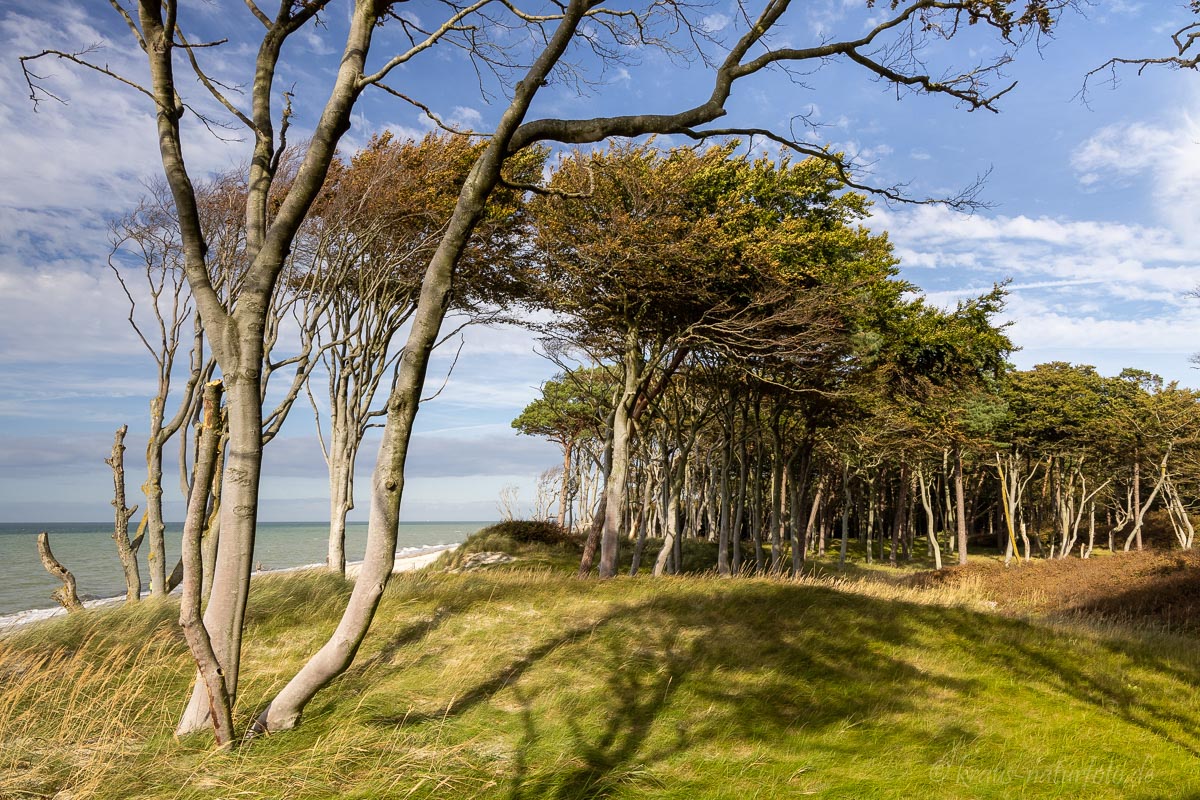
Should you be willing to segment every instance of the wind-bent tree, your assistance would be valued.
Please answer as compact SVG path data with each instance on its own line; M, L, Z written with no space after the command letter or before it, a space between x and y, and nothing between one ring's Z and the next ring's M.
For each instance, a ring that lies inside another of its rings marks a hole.
M544 437L557 444L563 451L563 462L558 493L557 522L560 527L565 527L571 499L571 488L582 439L586 437L602 438L605 421L610 415L608 399L609 387L602 371L578 369L561 374L542 384L540 397L533 400L511 424L522 434Z
M728 53L713 71L713 92L706 102L677 112L573 120L549 118L525 120L532 103L578 35L589 49L597 46L597 36L613 36L617 41L644 40L659 22L690 25L684 7L653 5L644 20L635 12L615 14L596 1L573 0L559 13L536 19L535 25L545 26L545 36L523 77L513 87L510 101L465 183L445 234L427 270L391 400L373 486L373 500L365 564L344 616L332 638L260 716L258 724L270 731L292 727L313 695L348 667L370 623L393 564L405 458L429 357L451 296L455 266L485 208L486 197L501 182L505 158L540 142L587 143L615 136L675 133L701 138L740 132L736 129L698 128L722 117L734 83L775 65L845 57L880 78L928 92L950 94L973 108L991 108L998 94L989 93L986 82L996 67L977 67L940 81L907 70L921 61L904 59L927 36L953 38L960 21L984 21L1009 42L1018 30L1048 30L1054 21L1048 0L1012 3L996 0L953 2L918 0L905 8L894 6L889 17L860 36L801 49L781 48L750 55L788 10L788 0L772 0L728 46ZM789 140L790 146L841 166L841 159L825 149ZM900 28L900 44L889 49L885 40ZM584 20L600 23L583 29Z
M336 160L320 197L298 240L295 276L302 290L309 277L321 280L325 305L315 320L321 363L328 378L328 433L324 430L318 405L313 401L330 482L330 530L327 563L330 569L345 573L345 519L354 506L354 464L366 429L386 411L372 407L379 384L389 375L399 355L391 343L415 309L422 275L471 164L482 145L464 136L428 134L422 141L397 140L390 134L374 137L363 150L346 161ZM469 321L488 320L524 292L522 244L517 234L525 207L519 192L505 188L490 197L488 209L461 261L453 306ZM545 151L529 150L509 169L525 183L539 176Z
M387 0L355 0L349 12L346 39L330 93L286 190L277 202L269 202L291 113L287 105L276 123L276 80L285 43L326 8L343 8L330 0L281 0L273 17L248 0L247 11L261 30L245 110L207 73L202 62L211 50L187 39L188 20L178 1L139 0L132 11L118 0L109 0L146 56L150 76L147 86L88 59L87 52L45 51L22 60L34 97L47 96L30 65L38 58L60 57L119 79L153 103L163 166L178 212L187 278L227 390L228 451L223 483L221 543L211 597L204 618L231 697L236 697L243 622L251 571L262 452L261 378L265 314L298 231L319 192L359 96L447 37L516 80L506 94L508 102L468 175L426 274L392 395L373 490L366 563L335 635L260 716L259 725L273 731L293 726L311 697L350 664L368 626L392 568L405 459L430 353L451 300L455 268L511 155L541 142L590 143L613 137L660 133L702 138L752 131L736 126L716 127L735 86L770 68L818 66L831 60L846 61L899 88L946 95L973 109L990 109L1011 86L995 89L989 83L1027 32L1049 31L1064 0L915 0L876 8L870 25L844 38L827 35L812 47L779 46L766 40L774 27L791 19L789 0L767 0L761 11L748 9L724 39L706 32L689 6L672 2L609 6L598 0L572 0L560 6L528 11L513 3L484 0L463 7L448 6L444 17L426 27L397 12ZM237 302L230 306L213 291L206 262L208 246L186 157L182 126L189 92L176 67L191 68L199 82L248 133L253 145L246 183L246 276ZM591 119L527 118L535 97L546 84L584 71L584 53L605 61L653 45L714 50L697 59L711 78L711 94L697 103ZM1001 46L994 61L930 76L919 53L930 40L955 38L969 29L996 34ZM401 29L404 45L375 68L367 64L380 21ZM844 169L842 158L818 144L773 132L778 141ZM199 689L178 729L194 731L208 721ZM502 40L527 51L507 53L487 36L495 29L506 33ZM527 36L506 35L512 25L530 28Z

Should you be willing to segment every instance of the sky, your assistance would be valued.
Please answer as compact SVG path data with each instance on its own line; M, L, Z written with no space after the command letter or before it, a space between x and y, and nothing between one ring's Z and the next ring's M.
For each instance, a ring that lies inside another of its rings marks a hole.
M853 65L829 63L804 75L764 74L737 86L722 124L788 130L808 119L812 136L853 156L863 182L903 186L911 198L950 196L984 174L983 209L969 215L935 205L876 204L868 226L888 233L901 260L901 274L943 306L1011 279L1006 317L1020 369L1055 359L1095 365L1104 375L1137 366L1189 386L1200 386L1188 356L1200 349L1200 302L1189 295L1200 279L1200 75L1163 68L1095 75L1083 93L1085 76L1110 56L1164 55L1172 33L1190 19L1183 0L1098 0L1064 17L1053 36L1027 45L1004 71L1017 86L997 103L1000 113L966 110L945 97L900 96ZM51 59L32 67L44 86L66 102L31 103L17 54L96 47L89 56L137 82L146 72L129 32L107 3L0 1L0 329L0 522L96 521L111 517L112 478L105 464L115 428L128 423L128 494L137 498L153 375L151 361L128 323L129 306L108 266L108 221L132 208L161 169L148 98L106 77ZM536 475L560 461L553 444L517 435L509 424L555 370L526 330L508 327L465 330L461 355L441 394L419 412L402 513L406 520L494 519L501 488L515 484L531 504ZM635 47L617 64L602 64L590 53L571 52L572 72L557 72L531 113L569 118L679 109L707 97L712 81L701 59ZM390 82L458 126L486 132L504 108L508 89L453 48L434 47L397 71ZM327 519L327 482L309 407L301 401L265 456L261 520ZM337 63L349 3L334 2L322 23L297 35L285 48L276 95L292 91L297 139L320 111ZM192 41L231 40L203 53L208 70L230 87L249 83L256 23L240 0L185 2L181 20ZM775 46L800 46L861 34L881 13L860 0L794 0ZM418 136L432 125L417 109L381 92L366 93L341 148L349 154L379 131ZM249 145L236 128L205 128L190 117L184 135L191 173L202 175L244 163ZM975 30L921 52L933 70L984 62L1000 53L994 41ZM716 40L738 31L736 3L695 3L693 17ZM394 25L377 33L372 63L381 63L398 46ZM440 385L452 360L454 344L434 359L429 384ZM361 494L374 460L375 441L367 440L358 464ZM413 1L402 12L429 25L439 6ZM529 43L527 31L494 28L496 41L515 47ZM181 82L197 108L219 114L184 75ZM167 477L168 517L183 514Z

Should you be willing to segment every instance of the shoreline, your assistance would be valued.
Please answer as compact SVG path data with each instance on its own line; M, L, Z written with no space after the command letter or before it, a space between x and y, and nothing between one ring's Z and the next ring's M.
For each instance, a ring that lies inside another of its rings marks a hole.
M458 549L459 543L445 545L436 545L400 548L397 553L393 566L392 574L415 571L432 564L442 553ZM60 606L50 608L30 609L0 616L0 636L36 622L63 616L68 612ZM308 564L293 567L256 569L251 573L251 577L325 568L323 564ZM106 598L92 599L82 602L85 609L116 605L124 602L124 595ZM363 561L347 562L346 578L354 580L361 569ZM148 592L143 592L143 597L148 596Z

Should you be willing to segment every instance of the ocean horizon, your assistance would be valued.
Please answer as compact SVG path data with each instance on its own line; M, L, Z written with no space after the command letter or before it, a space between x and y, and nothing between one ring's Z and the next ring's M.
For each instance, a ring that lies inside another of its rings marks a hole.
M36 523L0 522L0 617L59 606L49 595L62 583L48 573L42 565L35 545L38 532L47 531L54 556L76 576L78 594L85 601L125 596L124 579L112 534L113 522ZM258 522L255 547L255 568L266 571L324 563L327 549L329 522ZM438 546L461 543L471 534L488 525L490 521L465 521L401 522L398 533L397 554L411 553ZM361 560L365 552L367 522L347 523L346 554L348 562ZM180 556L182 524L168 524L166 532L166 560L168 573ZM147 546L144 542L138 553L144 590L148 589ZM131 535L137 528L131 524Z

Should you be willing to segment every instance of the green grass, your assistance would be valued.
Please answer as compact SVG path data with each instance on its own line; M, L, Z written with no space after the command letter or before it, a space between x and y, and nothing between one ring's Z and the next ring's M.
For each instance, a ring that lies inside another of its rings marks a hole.
M1010 619L975 610L968 597L888 586L697 577L579 581L549 566L556 553L542 563L456 575L421 573L398 576L389 587L371 635L350 672L313 701L299 730L255 741L231 754L213 753L207 736L171 737L192 674L170 603L92 613L36 626L0 641L0 797L205 798L603 798L778 798L1127 798L1200 797L1200 641ZM348 586L336 578L311 573L259 578L252 595L237 719L242 726L332 629Z

